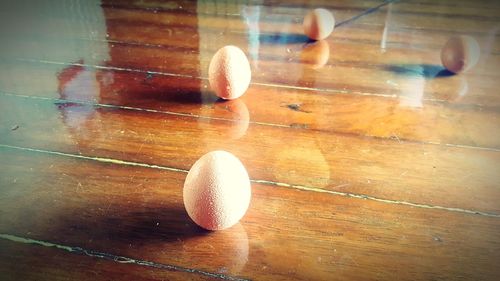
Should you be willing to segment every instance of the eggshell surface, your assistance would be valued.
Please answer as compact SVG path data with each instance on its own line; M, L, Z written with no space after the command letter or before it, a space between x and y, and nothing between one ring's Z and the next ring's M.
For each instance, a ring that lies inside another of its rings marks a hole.
M321 40L327 38L332 32L334 28L335 24L335 20L333 14L329 11L325 9L319 8L311 11L306 15L303 22L303 26L305 35L314 40Z
M480 50L478 42L474 38L470 36L454 36L449 39L443 47L441 53L441 60L444 67L450 71L454 73L459 73L467 71L477 64L480 54Z
M211 60L209 67L209 82L212 89L218 97L229 100L238 98L243 95L248 88L251 78L251 71L249 62L243 51L237 47L233 46L225 46L217 51Z
M210 230L219 230L228 228L234 225L243 217L247 210L251 199L251 186L247 171L241 162L233 154L223 151L214 151L206 154L196 161L189 171L184 184L183 193L184 204L187 212L191 219L198 225L203 228Z

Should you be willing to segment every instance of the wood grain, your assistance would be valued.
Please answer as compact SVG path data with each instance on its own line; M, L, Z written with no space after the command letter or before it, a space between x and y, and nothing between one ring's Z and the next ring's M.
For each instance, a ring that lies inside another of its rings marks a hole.
M78 246L178 266L193 266L206 271L216 271L239 277L252 277L259 280L287 280L304 279L327 280L361 279L366 280L392 279L409 280L448 279L459 276L465 280L486 279L493 280L499 273L496 263L499 251L498 233L500 225L498 219L430 209L425 209L297 190L253 184L253 197L249 211L240 224L224 232L204 232L192 224L182 206L182 186L185 173L86 161L64 157L0 148L2 156L2 185L6 188L1 197L0 231L31 238Z
M486 50L479 65L468 76L446 77L439 79L432 79L436 75L440 75L442 67L434 62L439 61L439 52L431 51L400 49L396 48L384 53L376 46L359 46L353 50L353 42L336 41L338 30L344 29L349 34L358 34L349 27L337 29L330 41L330 54L327 68L313 72L307 64L308 59L302 56L302 48L290 43L283 46L269 45L262 49L260 67L254 69L254 82L323 89L371 94L378 93L389 96L393 95L408 99L419 107L421 100L458 100L462 103L469 103L481 105L495 105L497 100L493 90L499 87L494 73L500 57L491 55ZM157 15L150 11L124 10L114 8L105 10L109 39L124 43L111 43L109 49L105 42L79 42L84 45L88 44L88 49L103 53L92 54L98 57L106 57L110 51L111 59L106 66L165 72L168 73L195 76L203 75L206 71L202 66L207 65L212 53L220 47L230 43L244 46L247 37L236 34L219 34L205 50L205 56L198 55L197 40L183 40L187 37L194 39L199 38L199 31L191 28L199 26L198 21L206 21L213 30L220 30L221 26L227 26L227 18L219 18L203 20L192 15L174 13ZM55 42L42 40L23 44L24 48L15 47L15 53L9 53L10 57L15 57L54 61L56 63L73 63L82 59L86 64L85 55L76 53L70 49L51 48ZM399 44L424 44L437 41L435 37L418 42L413 38L403 37ZM192 30L161 27L164 25L171 26L171 22L187 24ZM130 46L125 42L132 42L140 44L160 44L162 48L143 46ZM55 22L48 25L43 33L50 33L60 22ZM245 23L240 19L236 19L243 29L247 28ZM381 22L377 18L373 21L373 15L368 15L369 22ZM448 37L442 37L438 41L444 42ZM381 36L382 29L379 28L377 37ZM482 45L488 44L486 36ZM232 30L238 24L231 23ZM359 77L369 77L369 79L359 79ZM422 89L415 92L412 88ZM88 30L82 29L83 35ZM271 40L282 40L278 37ZM287 72L283 71L285 64ZM301 24L294 24L299 28ZM376 34L372 31L368 34Z
M0 280L476 280L499 280L500 240L500 175L499 64L500 56L498 1L444 1L414 0L389 2L370 0L263 1L47 0L0 2L0 211ZM191 222L183 207L182 187L188 169L203 153L219 149L230 151L243 161L251 176L253 198L248 212L238 224L226 231L207 232ZM247 93L237 101L221 102L214 97L206 80L208 64L215 50L230 43L244 49L252 65L253 81ZM439 60L440 47L453 35L471 35L478 40L482 52L478 63L470 72L457 75L444 71ZM306 11L319 6L333 11L338 26L328 40L312 43L302 33L302 18Z
M303 54L303 46L296 43L288 43L283 46L274 44L265 45L260 52L261 61L253 63L254 69L253 82L312 88L325 91L331 90L343 92L403 96L416 96L411 99L447 101L451 99L458 99L462 103L469 103L481 105L497 105L494 91L497 87L496 67L499 63L500 57L489 53L488 41L491 37L485 37L481 42L484 52L478 65L470 74L450 77L443 69L439 62L439 48L449 37L432 38L424 40L417 40L413 37L404 36L395 42L404 46L440 42L437 52L435 46L430 50L411 50L399 48L391 48L383 53L378 45L364 46L358 42L330 40L328 60L324 68L317 70L311 69L310 61L315 59ZM91 41L76 41L91 50L95 50L94 56L105 58L111 55L111 59L103 67L116 67L146 71L158 71L173 75L204 76L211 56L219 47L228 44L235 44L252 54L251 46L245 46L248 37L236 34L220 34L209 31L207 36L216 38L203 48L203 54L195 39L201 37L198 30L181 30L156 27L160 23L153 21L147 22L147 28L135 21L127 23L132 17L128 14L118 16L119 22L114 23L115 9L108 23L108 34L111 43ZM94 60L88 60L89 54L76 52L70 49L58 49L55 45L60 41L42 40L29 43L23 41L24 48L15 48L8 54L12 57L51 61L55 63L72 63L82 60L85 64L95 65ZM271 37L272 41L289 40L284 37ZM75 44L75 42L63 37L62 42ZM357 34L348 27L344 33ZM382 36L382 28L378 28L377 37ZM336 35L339 28L331 39L336 39ZM186 36L194 40L185 40ZM358 77L369 77L362 80ZM359 45L353 49L353 44Z
M407 96L418 101L433 100L444 101L456 99L461 103L498 106L494 90L498 85L498 80L495 75L479 74L445 77L450 75L443 71L442 67L419 60L419 63L402 63L402 59L395 59L393 63L388 63L377 66L353 68L352 63L339 62L336 66L327 66L316 72L310 65L300 63L300 52L289 61L267 61L259 63L258 69L253 68L252 84L269 84L291 88L302 87L326 92L330 91L369 95L400 96ZM200 58L197 54L190 51L176 50L153 49L136 46L125 46L117 44L111 46L111 61L102 67L110 69L123 69L135 72L151 72L169 76L206 77L206 70L204 66L208 65L212 52L209 56ZM24 58L32 59L37 58L33 61L68 66L81 61L81 55L73 53L37 53L33 56L31 51L22 51ZM429 56L429 60L439 55L435 53ZM98 56L105 57L104 52ZM487 68L491 69L495 66L491 65ZM95 66L91 63L86 65Z
M218 278L212 278L197 274L183 272L162 270L150 267L144 267L139 265L125 264L121 264L111 260L105 260L94 257L89 257L85 255L77 255L62 250L30 244L26 244L0 239L0 276L4 281L33 280L39 281L48 280L135 280L143 281L150 280L218 280Z
M12 145L167 166L186 170L202 155L209 151L221 149L230 151L240 158L247 168L251 178L289 184L310 186L329 190L374 196L378 198L432 205L469 209L499 214L499 207L497 199L499 195L497 185L499 181L497 165L500 155L498 151L482 150L370 138L361 138L345 135L334 135L324 132L249 124L245 121L236 122L122 109L97 107L64 102L55 104L51 101L21 99L4 95L1 99L0 126L0 143ZM17 123L20 129L10 130Z
M412 141L500 148L500 122L498 113L495 109L460 104L462 95L450 96L450 104L428 101L422 101L411 95L402 95L398 97L370 96L362 96L345 93L324 93L320 91L281 89L267 86L253 85L239 101L226 103L218 102L212 94L206 80L145 74L119 71L86 69L78 66L69 67L60 71L60 65L33 65L29 63L4 63L1 71L0 86L1 92L38 97L124 106L203 116L207 118L221 118L237 120L248 119L248 123L266 123L291 127L299 126L310 129L346 134L394 139ZM92 88L79 77L94 77L95 81ZM63 86L68 83L73 86Z

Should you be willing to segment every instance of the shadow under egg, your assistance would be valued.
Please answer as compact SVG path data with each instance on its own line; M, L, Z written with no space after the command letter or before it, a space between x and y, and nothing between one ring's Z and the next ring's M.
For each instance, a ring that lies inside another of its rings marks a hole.
M407 77L421 77L425 78L430 79L445 77L455 75L450 72L440 65L428 64L392 64L385 66L385 70L389 71L402 76Z

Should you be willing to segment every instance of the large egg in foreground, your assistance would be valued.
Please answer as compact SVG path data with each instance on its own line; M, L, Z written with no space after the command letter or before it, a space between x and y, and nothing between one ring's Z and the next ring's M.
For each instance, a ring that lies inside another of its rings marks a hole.
M229 100L237 98L244 94L248 88L251 78L251 71L249 62L243 51L237 47L229 45L231 46L226 46L218 50L211 60L209 67L209 82L212 89L218 97Z
M442 49L441 54L441 60L444 67L453 73L457 73L464 72L476 65L479 59L480 54L480 50L478 42L474 38L470 36L454 36L449 39L446 43Z
M303 26L305 35L314 40L322 40L328 37L332 32L334 28L335 24L335 20L333 15L330 11L321 8L317 8L309 12L305 17L303 22Z
M203 228L210 230L219 230L228 228L234 225L243 217L247 210L251 199L251 187L249 178L246 170L242 163L233 154L223 151L214 151L206 154L196 161L189 171L184 184L183 193L184 204L187 212L190 217L195 223Z

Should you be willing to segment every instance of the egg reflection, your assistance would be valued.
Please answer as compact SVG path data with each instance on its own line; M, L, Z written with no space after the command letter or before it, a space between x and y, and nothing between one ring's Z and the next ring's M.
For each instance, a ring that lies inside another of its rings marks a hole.
M244 227L239 223L223 231L211 232L205 235L191 238L182 242L182 250L180 251L181 260L188 260L193 264L202 264L217 268L219 273L237 274L241 271L248 261L249 247L248 236ZM217 257L216 259L212 257Z
M239 139L245 135L249 126L250 116L248 109L245 103L240 99L228 101L222 102L216 102L214 105L215 109L217 109L212 112L221 112L223 117L232 120L228 122L224 128L223 134L232 139Z
M305 64L309 66L313 69L318 69L324 66L328 62L330 54L330 50L329 45L326 40L318 41L306 44L302 51L300 55L300 61Z
M456 75L458 76L449 77L442 79L434 79L427 82L427 91L431 93L439 99L449 101L459 101L467 95L469 91L469 86L466 78L462 75Z

